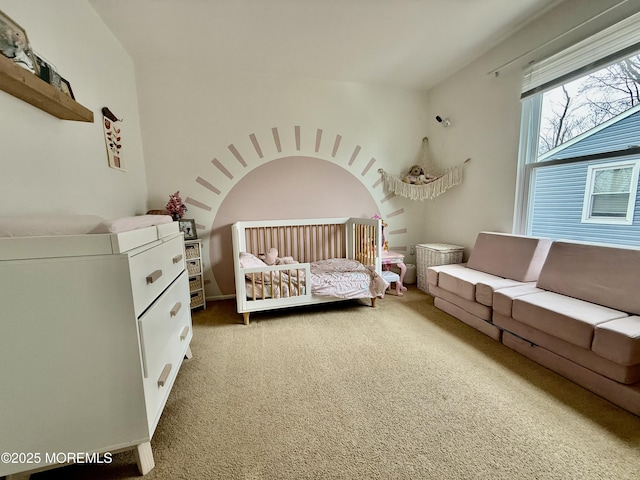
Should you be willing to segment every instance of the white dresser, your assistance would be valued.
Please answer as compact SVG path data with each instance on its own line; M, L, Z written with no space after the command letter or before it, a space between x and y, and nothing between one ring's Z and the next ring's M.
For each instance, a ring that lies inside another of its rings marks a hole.
M154 465L150 442L184 357L191 357L189 346L192 335L189 286L183 238L175 222L116 234L0 238L0 452L16 453L15 458L0 463L0 476L41 469L70 453L105 453L134 448L140 472L145 475Z

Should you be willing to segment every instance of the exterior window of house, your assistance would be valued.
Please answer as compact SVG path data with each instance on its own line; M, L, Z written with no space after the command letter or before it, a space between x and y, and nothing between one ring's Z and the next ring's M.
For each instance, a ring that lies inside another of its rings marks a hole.
M637 189L640 160L630 162L622 162L588 167L587 178L587 186L584 199L582 217L583 222L606 224L624 224L628 225L632 223L635 206L635 200Z
M532 64L523 81L521 134L514 232L529 235L627 245L640 245L640 200L637 196L640 164L640 13L550 58Z

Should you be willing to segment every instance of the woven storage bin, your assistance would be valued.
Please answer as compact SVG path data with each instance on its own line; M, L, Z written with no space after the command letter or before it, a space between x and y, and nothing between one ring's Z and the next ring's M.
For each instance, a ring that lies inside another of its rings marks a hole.
M194 258L199 258L200 256L200 250L199 243L195 243L191 244L185 244L185 249L186 257L187 259Z
M435 244L420 244L416 245L417 270L417 285L420 290L428 293L427 271L428 267L440 265L453 264L462 262L464 247L455 245L433 243Z
M186 262L187 270L190 276L191 275L192 275L200 273L200 260L198 259L193 259L195 260L190 260Z
M204 301L203 290L198 290L200 291L191 293L190 304L190 308L194 308L199 306L204 305Z
M201 288L201 275L197 275L193 277L189 277L189 284L190 290L194 290L200 288Z

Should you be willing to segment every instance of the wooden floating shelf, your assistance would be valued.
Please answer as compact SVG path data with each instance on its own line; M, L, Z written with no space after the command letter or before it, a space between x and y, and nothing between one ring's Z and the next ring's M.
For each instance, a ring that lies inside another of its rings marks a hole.
M11 60L0 54L0 89L60 119L87 122L94 122L93 112L75 101L70 97L25 69L17 65Z

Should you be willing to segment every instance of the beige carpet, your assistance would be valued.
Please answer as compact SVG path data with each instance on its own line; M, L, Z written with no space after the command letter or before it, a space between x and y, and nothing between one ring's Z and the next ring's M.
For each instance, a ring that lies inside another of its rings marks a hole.
M254 315L250 326L242 326L233 301L211 302L207 310L194 313L193 359L185 361L152 442L156 466L147 479L635 479L640 479L640 417L632 415L512 351L433 307L432 298L413 287L405 297L386 296L374 309L359 301ZM33 479L138 479L132 453L117 454L112 465L71 466L33 475Z

